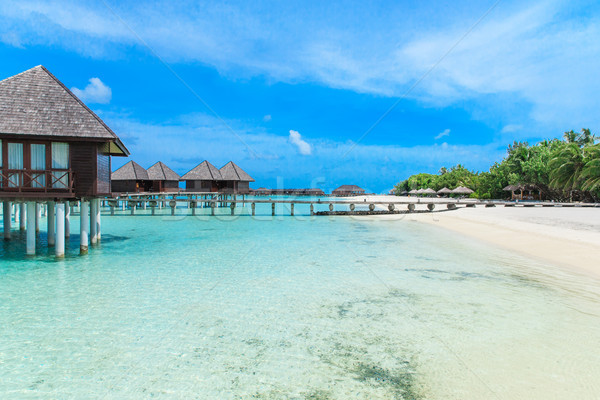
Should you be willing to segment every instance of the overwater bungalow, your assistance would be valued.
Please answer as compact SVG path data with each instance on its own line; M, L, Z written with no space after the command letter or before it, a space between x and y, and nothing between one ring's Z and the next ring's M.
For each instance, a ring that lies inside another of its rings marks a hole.
M337 196L350 196L363 195L365 194L365 190L361 188L356 185L343 185L332 191L332 195Z
M140 165L133 161L130 161L112 173L111 180L112 191L119 193L133 193L150 191L152 187L152 182L149 177L148 172Z
M179 192L179 184L180 176L165 164L159 161L147 169L148 179L152 182L151 191L156 192Z
M129 151L113 131L60 81L43 66L38 66L24 72L0 81L0 197L4 202L3 214L5 239L10 238L11 202L19 203L21 219L27 214L27 254L35 254L35 224L39 202L47 202L49 219L48 230L48 243L53 246L56 232L56 256L64 256L65 214L70 209L65 200L82 200L82 210L87 213L88 201L92 201L91 239L93 244L96 239L94 230L100 226L95 223L99 198L111 195L111 156L129 156ZM87 234L84 246L82 236L82 250L87 251Z
M220 170L206 160L201 163L189 171L180 178L181 181L185 181L186 191L199 192L218 192L220 188L220 184L223 180Z
M223 166L220 170L222 181L218 183L219 191L226 193L243 194L247 194L250 192L248 183L256 181L237 165L231 161Z

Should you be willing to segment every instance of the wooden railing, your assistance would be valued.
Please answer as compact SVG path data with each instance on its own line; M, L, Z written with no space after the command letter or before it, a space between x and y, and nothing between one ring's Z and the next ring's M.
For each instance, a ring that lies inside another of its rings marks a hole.
M74 173L69 169L36 170L24 169L2 169L0 172L0 191L7 192L38 192L42 193L55 192L60 192L73 193L74 187Z

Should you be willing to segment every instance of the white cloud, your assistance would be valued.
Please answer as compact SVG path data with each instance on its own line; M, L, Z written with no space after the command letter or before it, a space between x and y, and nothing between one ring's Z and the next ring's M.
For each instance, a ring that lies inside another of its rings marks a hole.
M506 125L502 128L501 133L513 133L519 131L523 129L523 127L522 125L514 124L510 124Z
M268 114L264 116L263 119L264 122L268 122L272 120L272 116L269 114Z
M212 66L228 77L266 76L270 81L297 82L315 82L331 87L389 96L399 96L437 62L487 9L484 3L455 1L451 9L423 1L417 6L398 3L380 8L371 2L343 8L325 3L299 8L290 3L270 4L266 3L252 4L232 1L225 4L205 5L182 1L181 7L156 3L151 8L125 2L111 5L115 12L166 61L179 63L198 62ZM599 129L600 87L600 17L596 9L585 3L540 0L533 2L505 1L484 19L408 96L435 105L462 104L466 100L474 100L475 108L482 96L505 96L527 105L523 112L534 122L550 127L588 126ZM17 46L39 45L60 46L87 56L106 58L126 58L133 46L143 47L109 10L101 4L71 2L67 6L55 1L0 1L0 41ZM511 118L501 101L492 101L474 111L482 120L489 114L500 114L501 123ZM335 12L335 21L329 17Z
M445 129L445 130L441 132L433 138L436 140L438 140L442 138L443 137L449 136L451 131L449 130L451 129Z
M90 83L83 90L75 87L71 88L71 91L85 103L91 103L108 104L112 97L112 93L111 88L104 84L99 78L94 77L89 80Z
M302 139L301 135L298 131L290 130L289 133L289 140L292 144L296 146L299 154L304 155L311 155L312 151L311 145Z

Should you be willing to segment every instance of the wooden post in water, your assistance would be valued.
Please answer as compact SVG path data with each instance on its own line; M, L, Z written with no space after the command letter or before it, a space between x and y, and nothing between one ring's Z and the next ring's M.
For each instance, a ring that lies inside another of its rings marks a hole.
M350 204L349 206L350 212L354 212L355 208L355 205L354 204Z
M41 208L40 204L36 202L35 205L35 231L38 232L39 232L40 228L39 227L39 221L41 218Z
M96 208L95 210L97 215L96 216L96 230L97 242L100 242L102 233L101 226L101 204L100 199L96 199Z
M251 207L252 216L255 216L255 203L253 203L252 202Z
M48 209L47 212L47 237L48 245L51 246L55 244L55 201L48 201L47 204Z
M211 211L211 215L214 216L215 214L215 210L216 204L214 201L210 203Z
M109 204L110 210L110 215L113 216L115 215L115 204L114 202L110 202Z
M330 203L329 206L329 211L332 212L334 208L334 207L333 203Z
M275 216L275 203L272 203L272 216Z
M25 231L26 227L26 212L27 214L26 207L26 202L25 204L24 202L20 204L20 208L19 225L21 231Z
M231 210L231 214L232 216L235 215L235 210L236 204L235 202L231 202L230 205Z
M90 237L90 244L94 246L97 242L97 214L96 210L97 206L95 199L90 199L89 203L90 205L90 223L89 227Z
M71 209L70 202L66 200L65 205L65 238L70 238L70 219Z
M6 240L10 240L11 234L11 203L8 201L4 201L3 204L3 219L4 239Z
M290 204L291 210L291 216L294 216L294 203L292 203Z
M176 201L175 200L171 200L169 203L169 204L171 208L171 215L174 216L175 214L176 205Z
M129 203L131 215L135 215L136 207L136 202L130 200Z
M89 203L82 198L80 204L80 254L88 254L88 245L89 223L90 222L89 215Z
M56 205L56 233L55 256L58 258L63 258L65 250L65 206L64 202L58 202Z
M314 214L314 205L312 204L310 204L310 215L313 216Z
M36 221L37 215L35 202L27 202L27 215L26 248L26 255L35 255L36 228Z

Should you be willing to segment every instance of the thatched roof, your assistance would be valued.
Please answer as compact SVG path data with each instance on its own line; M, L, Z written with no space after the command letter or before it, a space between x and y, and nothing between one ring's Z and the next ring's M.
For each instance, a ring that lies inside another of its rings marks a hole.
M460 186L451 191L453 192L451 193L462 194L469 194L473 193L473 190L470 189L462 186Z
M445 187L437 191L438 194L447 194L452 193L452 190L448 189L450 188Z
M511 191L511 192L519 189L519 187L515 185L509 185L505 187L504 186L503 191Z
M427 194L434 194L438 193L434 190L430 188L426 188L428 189L422 189L424 190L420 193Z
M356 185L341 185L341 186L334 190L333 192L341 191L342 192L364 192L364 189L363 189Z
M147 169L147 173L150 180L171 181L179 181L180 176L167 166L163 163L159 161Z
M215 181L219 181L223 180L222 176L219 170L213 165L209 162L205 160L201 163L185 174L179 179L184 180L200 180Z
M230 181L235 181L254 182L255 180L251 177L243 170L237 165L231 161L223 166L220 170L221 175L223 180Z
M148 174L146 170L138 164L133 161L130 161L112 173L111 178L112 181L121 180L149 180Z
M413 189L408 192L410 194L417 194L419 193L417 189Z
M41 65L0 81L0 134L31 135L42 137L75 138L85 138L91 141L110 142L110 154L115 155L129 155L129 152L114 132L61 82Z

